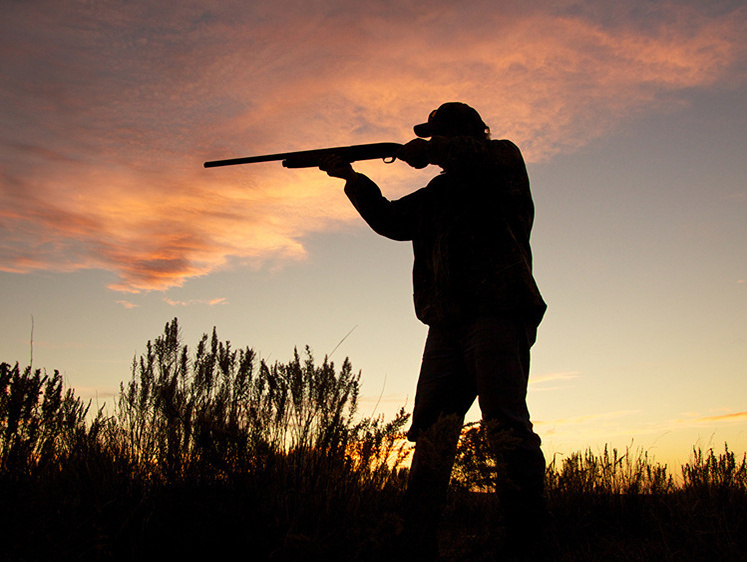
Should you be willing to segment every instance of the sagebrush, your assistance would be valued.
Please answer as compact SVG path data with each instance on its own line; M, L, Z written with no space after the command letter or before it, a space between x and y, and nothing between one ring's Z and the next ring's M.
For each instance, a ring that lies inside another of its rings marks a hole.
M397 557L402 521L398 511L406 485L409 447L403 435L409 416L402 410L392 419L357 416L360 378L347 358L339 367L325 357L319 364L308 347L285 363L260 361L252 348L236 348L218 338L217 331L204 335L193 350L183 343L176 318L133 361L129 381L123 382L113 412L93 411L70 389L64 389L60 373L0 363L0 528L5 533L4 554L8 560L138 560L160 558L241 556L254 560L379 560ZM551 462L547 471L548 500L555 519L552 539L558 560L743 560L747 551L747 456L739 457L726 446L723 453L696 448L676 484L667 467L657 463L644 451L605 449L597 455L589 449ZM502 476L499 449L512 447L510 435L497 440L490 425L470 424L462 430L442 532L442 551L446 560L491 560L500 554L501 511L495 485Z

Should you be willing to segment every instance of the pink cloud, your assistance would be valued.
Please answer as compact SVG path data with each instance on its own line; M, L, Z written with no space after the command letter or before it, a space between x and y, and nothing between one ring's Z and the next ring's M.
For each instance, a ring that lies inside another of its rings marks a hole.
M532 162L575 149L606 133L631 115L673 109L684 103L683 90L728 85L744 79L731 73L744 55L745 7L715 17L685 5L648 5L645 23L621 9L612 25L579 12L572 3L523 6L479 1L469 10L444 1L358 7L342 2L325 6L277 3L259 5L217 2L186 2L175 12L156 2L102 4L98 10L50 2L18 3L6 7L0 29L0 47L4 51L0 105L4 125L0 138L0 270L18 272L99 268L115 272L119 278L111 287L124 292L163 290L235 264L258 267L306 258L303 239L311 233L331 230L356 217L335 182L315 171L286 171L276 164L208 171L201 168L203 160L314 147L411 138L411 126L441 102L459 98L479 108L497 137L514 139ZM405 193L419 176L400 163L390 166L372 165L390 194Z
M164 298L163 301L172 306L181 306L204 305L213 306L217 305L228 304L227 298L201 299L192 299L187 301Z

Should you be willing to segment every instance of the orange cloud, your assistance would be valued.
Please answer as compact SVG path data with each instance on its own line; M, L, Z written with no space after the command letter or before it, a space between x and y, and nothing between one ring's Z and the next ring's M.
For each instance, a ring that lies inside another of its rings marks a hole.
M295 4L292 11L281 1L261 6L218 1L189 3L176 12L154 2L105 6L99 11L51 2L17 3L6 7L0 29L0 48L4 49L0 144L0 270L20 273L45 269L64 271L95 267L117 273L112 289L127 292L167 289L230 266L265 267L305 258L304 237L358 219L340 191L340 184L318 172L283 170L278 163L217 170L202 170L203 160L341 144L410 139L411 126L444 100L460 99L477 106L497 137L515 139L531 162L573 150L604 134L630 115L675 108L684 103L683 90L730 84L745 78L732 72L744 57L745 7L715 16L684 5L648 5L644 20L622 10L609 22L587 15L574 3L523 6L477 1L468 10L450 2L414 2L391 9L376 6ZM365 164L393 197L407 192L427 177L400 164Z
M701 421L707 422L718 421L716 422L725 421L738 421L747 420L747 411L741 412L726 414L715 416L711 416L702 418Z
M689 419L681 419L675 420L675 424L693 425L697 425L726 422L734 422L747 421L747 411L743 411L741 412L737 412L711 416L700 416L696 415Z

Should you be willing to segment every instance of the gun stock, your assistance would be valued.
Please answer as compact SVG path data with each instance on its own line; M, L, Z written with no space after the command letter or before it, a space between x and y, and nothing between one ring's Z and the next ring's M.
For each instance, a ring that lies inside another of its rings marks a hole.
M318 167L321 160L328 155L336 154L348 162L377 159L395 159L397 152L402 145L398 143L388 142L319 149L238 158L205 162L203 167L207 168L274 161L282 161L282 165L287 168L295 168Z

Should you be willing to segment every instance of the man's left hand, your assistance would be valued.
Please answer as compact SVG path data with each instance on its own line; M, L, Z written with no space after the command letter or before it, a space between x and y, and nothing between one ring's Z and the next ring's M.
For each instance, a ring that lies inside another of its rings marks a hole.
M357 178L357 174L353 169L349 162L345 161L337 154L331 154L321 159L319 167L322 171L326 172L329 176L344 179L349 182L354 182Z

